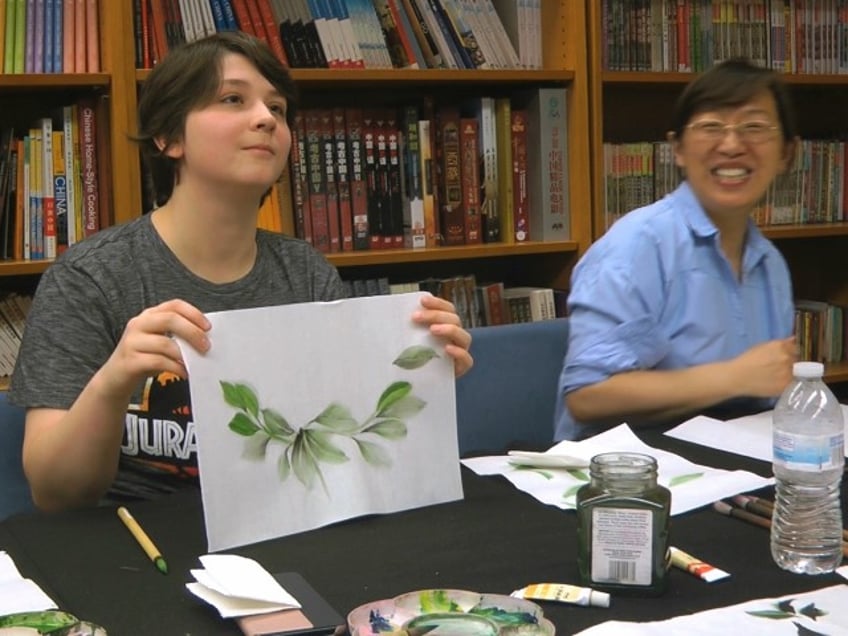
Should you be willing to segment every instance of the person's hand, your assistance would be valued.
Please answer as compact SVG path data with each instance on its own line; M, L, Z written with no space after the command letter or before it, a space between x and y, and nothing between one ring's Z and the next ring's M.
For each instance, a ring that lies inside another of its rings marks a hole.
M428 325L431 333L447 341L445 348L446 354L453 358L454 364L455 377L459 377L468 371L473 365L473 360L468 350L471 343L471 334L463 328L461 322L453 304L446 300L432 295L426 295L421 298L421 309L414 312L413 319L417 324Z
M178 336L202 353L208 351L210 344L206 333L210 328L210 324L202 312L185 301L173 299L147 309L128 321L121 338L111 356L100 370L100 374L116 396L127 394L145 377L163 372L170 372L182 378L187 377L179 346L171 336Z
M741 395L757 397L775 397L780 395L793 378L793 365L798 359L798 347L794 337L784 339L768 341L752 347L731 361L736 370Z

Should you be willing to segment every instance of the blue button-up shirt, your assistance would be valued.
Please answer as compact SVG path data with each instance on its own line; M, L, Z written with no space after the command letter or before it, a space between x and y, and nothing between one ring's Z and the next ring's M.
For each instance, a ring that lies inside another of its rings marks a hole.
M560 378L555 423L555 440L578 439L599 432L599 427L578 425L564 404L564 396L575 389L600 382L617 373L642 369L675 369L730 359L759 343L792 335L794 306L788 265L774 245L749 221L740 279L720 249L720 234L685 181L673 193L650 205L630 212L615 223L605 235L591 246L574 270L569 298L569 344Z

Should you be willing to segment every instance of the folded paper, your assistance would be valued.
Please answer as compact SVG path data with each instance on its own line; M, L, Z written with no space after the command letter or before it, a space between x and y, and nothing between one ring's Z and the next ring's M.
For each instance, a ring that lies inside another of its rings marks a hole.
M228 618L261 614L282 610L301 608L300 603L277 582L275 578L254 560L236 555L218 554L201 556L200 560L205 568L190 570L197 582L185 584L190 592L215 607L223 618Z

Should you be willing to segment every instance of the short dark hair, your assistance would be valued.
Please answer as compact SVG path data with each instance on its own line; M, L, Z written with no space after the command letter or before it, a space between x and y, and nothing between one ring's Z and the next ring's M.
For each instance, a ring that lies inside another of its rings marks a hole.
M192 110L210 103L216 95L221 83L221 65L223 57L230 52L246 57L287 101L287 124L292 127L297 101L297 91L287 67L277 59L269 47L258 38L240 31L225 31L173 48L153 69L142 85L138 109L138 134L134 139L140 146L142 158L148 170L152 202L157 206L163 205L171 197L178 175L178 162L165 154L166 149L183 138L187 116ZM157 140L165 147L160 149Z
M687 125L693 116L703 111L727 107L739 106L747 102L764 90L768 90L774 98L776 105L783 137L786 142L792 141L797 134L793 107L789 93L779 74L773 70L755 65L743 58L732 58L715 65L688 84L677 101L672 119L672 133L680 140Z

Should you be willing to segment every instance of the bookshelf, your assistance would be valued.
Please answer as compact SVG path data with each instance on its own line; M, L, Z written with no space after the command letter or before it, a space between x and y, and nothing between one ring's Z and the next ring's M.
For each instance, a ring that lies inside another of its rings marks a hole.
M585 8L582 0L546 0L542 5L543 66L537 70L399 69L292 69L292 76L298 84L302 108L337 106L395 106L429 97L438 102L457 102L466 97L519 95L535 87L564 86L568 88L567 114L568 144L569 172L570 240L545 243L492 243L470 246L422 249L365 250L329 254L328 259L347 277L384 277L406 281L434 276L472 273L482 280L503 280L510 284L540 285L567 288L571 268L591 240L589 166L578 158L588 156L588 89L586 57ZM131 210L141 210L140 174L136 166L125 166L133 175L131 194L134 198ZM134 60L133 42L126 37L122 51L122 64ZM149 70L132 68L129 76L140 85L149 74ZM132 2L121 0L121 19L132 21ZM124 108L134 113L136 91L124 93ZM293 227L292 219L283 219L283 227Z
M664 140L674 103L684 86L695 76L690 72L616 71L604 69L603 5L606 1L586 0L588 27L588 61L592 198L592 238L597 239L604 231L604 188L605 182L603 146L605 142L621 143ZM775 243L789 263L796 297L826 301L838 304L848 303L848 223L817 223L811 224L762 226L763 233ZM848 75L787 73L784 78L792 93L801 139L831 139L844 138L848 128L844 118L848 101ZM826 379L830 382L848 382L848 361L826 365Z
M4 123L22 127L31 125L33 119L49 114L56 107L87 94L102 96L108 99L109 128L106 132L110 150L107 156L99 156L99 162L108 162L109 183L103 189L111 194L103 203L107 208L105 216L113 222L125 221L132 217L140 190L138 182L138 155L126 136L135 115L125 97L129 90L135 90L132 61L125 58L125 39L122 34L132 28L131 11L126 11L125 2L100 2L98 6L98 27L100 35L100 73L58 73L0 74L0 105L4 115ZM0 265L0 277L10 277L39 275L50 265L50 260L1 260Z

